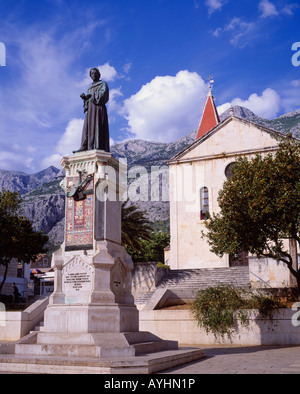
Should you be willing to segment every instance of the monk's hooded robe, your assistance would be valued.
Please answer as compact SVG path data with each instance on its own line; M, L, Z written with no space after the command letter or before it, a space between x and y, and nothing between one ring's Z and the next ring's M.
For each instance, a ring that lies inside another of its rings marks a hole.
M108 152L110 151L108 118L107 113L106 104L109 100L109 89L106 82L100 80L92 83L87 92L87 96L92 95L89 99L84 101L84 111L86 114L83 127L80 151L99 149Z

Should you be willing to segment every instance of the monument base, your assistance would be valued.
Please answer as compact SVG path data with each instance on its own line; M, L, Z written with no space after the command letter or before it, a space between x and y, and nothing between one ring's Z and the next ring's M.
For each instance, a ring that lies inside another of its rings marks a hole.
M138 332L139 320L138 312L135 306L114 304L102 304L82 305L78 304L64 305L49 305L45 313L45 324L44 322L45 331L51 333L104 333L131 332Z
M148 332L139 332L139 312L135 305L131 290L133 262L121 244L121 208L120 163L109 153L101 151L87 151L63 158L62 163L67 175L62 184L66 191L66 210L65 241L59 250L53 254L52 265L54 272L54 291L50 297L44 316L44 331L30 333L14 345L14 354L0 356L0 370L17 372L50 373L151 373L203 357L203 351L199 349L178 350L178 342L163 340Z
M166 350L149 354L145 354L136 356L118 357L104 357L100 358L86 357L73 357L56 356L18 355L4 354L0 355L0 371L13 373L56 374L118 374L122 375L127 374L153 374L171 368L198 360L204 357L204 350L197 348L184 348L176 350Z
M149 332L119 333L96 333L92 334L74 333L53 333L37 332L25 337L16 344L15 349L15 355L22 355L49 356L78 357L102 358L121 357L133 357L138 355L156 351L173 350L179 349L176 341L170 341L162 340Z

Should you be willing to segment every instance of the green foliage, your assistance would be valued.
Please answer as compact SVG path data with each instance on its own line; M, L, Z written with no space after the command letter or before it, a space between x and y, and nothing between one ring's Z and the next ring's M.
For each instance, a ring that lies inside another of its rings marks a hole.
M261 293L249 294L243 290L230 285L219 285L198 291L195 298L192 308L194 316L199 325L205 329L207 333L211 332L217 337L219 334L222 338L226 335L230 336L235 329L235 320L239 319L242 325L247 325L251 309L259 309L259 316L267 317L271 318L273 310L283 305L273 298L265 295Z
M128 200L122 204L122 244L135 262L160 261L164 261L164 248L170 243L170 238L168 233L163 231L154 231L149 220L147 218L145 212L141 211L136 205L127 206Z
M290 238L300 243L300 142L289 136L279 143L279 148L276 154L263 156L258 155L250 160L244 157L237 158L233 171L233 176L225 182L218 198L220 213L212 215L211 220L206 222L207 231L204 235L208 240L212 252L220 256L225 254L236 255L242 250L259 257L263 256L283 261L297 280L300 289L300 273L294 269L292 257L284 247L283 238Z
M128 249L128 253L132 255L131 256L134 262L148 262L155 261L159 262L164 261L164 248L168 245L170 241L170 237L168 233L162 232L153 232L149 234L149 239L141 241L142 247L138 250L132 250Z
M274 297L267 296L264 294L259 292L255 294L248 300L249 307L253 309L258 309L261 317L270 318L271 320L273 310L283 306L282 305L279 301L278 301L273 298Z
M160 231L164 233L169 233L170 231L170 224L169 220L160 220L162 221L158 221L151 223L151 226L154 232L156 232Z
M244 301L240 294L239 290L231 286L224 286L220 285L215 287L210 287L206 289L198 291L193 304L193 312L196 319L200 326L204 327L207 333L212 332L215 336L219 335L223 336L230 335L234 328L234 319L235 315L240 318L242 323L245 324L247 320L247 310L241 309L244 305Z
M138 252L143 247L142 240L149 240L152 229L150 225L150 221L147 219L146 215L143 211L139 210L137 206L133 205L128 206L128 200L122 204L122 209L121 236L122 244L126 249L127 251Z
M7 275L8 266L13 258L29 263L32 259L36 259L38 254L46 252L45 245L49 238L40 232L35 232L30 221L21 215L20 209L21 199L19 193L2 190L0 194L0 265L4 266L4 272L3 279L0 285L0 294Z
M161 262L158 262L157 264L157 268L165 270L169 270L170 268L170 266L165 264Z

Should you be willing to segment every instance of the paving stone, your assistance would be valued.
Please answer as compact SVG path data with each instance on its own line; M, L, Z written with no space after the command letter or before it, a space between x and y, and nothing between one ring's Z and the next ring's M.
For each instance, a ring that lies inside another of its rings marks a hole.
M238 347L227 346L211 347L202 345L201 347L205 350L205 358L195 362L179 367L170 369L163 372L165 374L300 374L300 346L242 346Z

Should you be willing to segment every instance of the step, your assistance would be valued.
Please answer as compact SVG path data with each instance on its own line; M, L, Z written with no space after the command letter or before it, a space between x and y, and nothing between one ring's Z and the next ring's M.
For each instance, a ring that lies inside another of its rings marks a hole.
M16 344L15 349L15 355L25 355L48 356L54 356L77 357L97 357L98 355L97 351L97 347L93 345L66 345L44 344Z
M44 322L41 322L39 325L35 326L33 331L30 332L36 331L41 332L45 331L44 330Z
M134 345L135 351L136 356L139 355L150 353L159 352L167 350L174 350L178 348L178 343L174 341L169 341L163 340L157 341L150 341L142 343L139 343Z
M205 357L204 350L199 348L182 348L177 350L171 350L133 357L117 357L97 359L93 358L59 357L20 355L0 354L0 371L7 373L48 374L142 374L151 374L180 365L192 362Z
M168 271L165 276L158 285L155 292L149 293L139 299L137 302L141 309L141 305L145 308L147 308L155 302L154 298L157 298L163 290L170 290L183 299L189 299L194 298L198 290L204 289L211 286L215 286L220 284L231 285L238 287L249 288L249 272L248 267L219 267L221 268L184 269Z
M139 298L138 299L137 301L136 299L136 304L142 304L146 302L151 298L154 293L154 291L147 293L143 295Z

